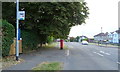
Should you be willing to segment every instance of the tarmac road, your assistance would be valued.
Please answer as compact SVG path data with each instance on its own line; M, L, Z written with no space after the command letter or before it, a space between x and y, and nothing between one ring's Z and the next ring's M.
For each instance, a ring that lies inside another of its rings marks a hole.
M67 59L66 61L67 63L64 69L67 70L118 70L118 64L120 64L120 62L118 62L118 48L103 47L95 45L82 45L81 43L73 42L68 42L64 43L68 46L69 50L67 51L66 51L68 55L67 56L68 61Z

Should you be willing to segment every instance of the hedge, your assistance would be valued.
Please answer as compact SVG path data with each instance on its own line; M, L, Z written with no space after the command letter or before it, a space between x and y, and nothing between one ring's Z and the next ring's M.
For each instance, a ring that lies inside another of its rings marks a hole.
M15 35L15 29L13 25L9 23L5 20L2 20L2 56L5 57L3 56L8 56L9 54L10 49L10 45L13 43L13 39Z
M22 44L23 52L24 52L28 50L34 50L38 48L38 44L40 43L39 37L36 32L37 31L32 30L34 31L30 30L21 30Z

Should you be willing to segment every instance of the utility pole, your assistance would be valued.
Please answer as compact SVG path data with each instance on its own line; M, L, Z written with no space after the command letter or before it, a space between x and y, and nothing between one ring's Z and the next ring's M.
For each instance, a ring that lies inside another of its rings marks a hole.
M102 32L102 26L101 28L101 34Z
M17 23L16 27L17 25L16 30L16 59L18 62L19 58L19 46L18 35L19 23L19 15L18 17L19 13L19 0L16 0L16 23Z
M101 28L101 45L102 43L102 26Z

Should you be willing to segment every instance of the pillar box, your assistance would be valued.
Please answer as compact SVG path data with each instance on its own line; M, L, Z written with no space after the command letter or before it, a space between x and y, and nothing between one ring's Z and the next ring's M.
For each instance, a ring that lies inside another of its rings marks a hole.
M64 40L60 40L60 49L62 50L64 45L64 43L63 45Z

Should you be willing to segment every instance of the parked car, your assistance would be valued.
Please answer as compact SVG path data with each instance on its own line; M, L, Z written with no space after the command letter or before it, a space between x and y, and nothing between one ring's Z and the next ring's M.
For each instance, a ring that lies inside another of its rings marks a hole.
M82 45L88 45L88 42L86 41L82 41Z

